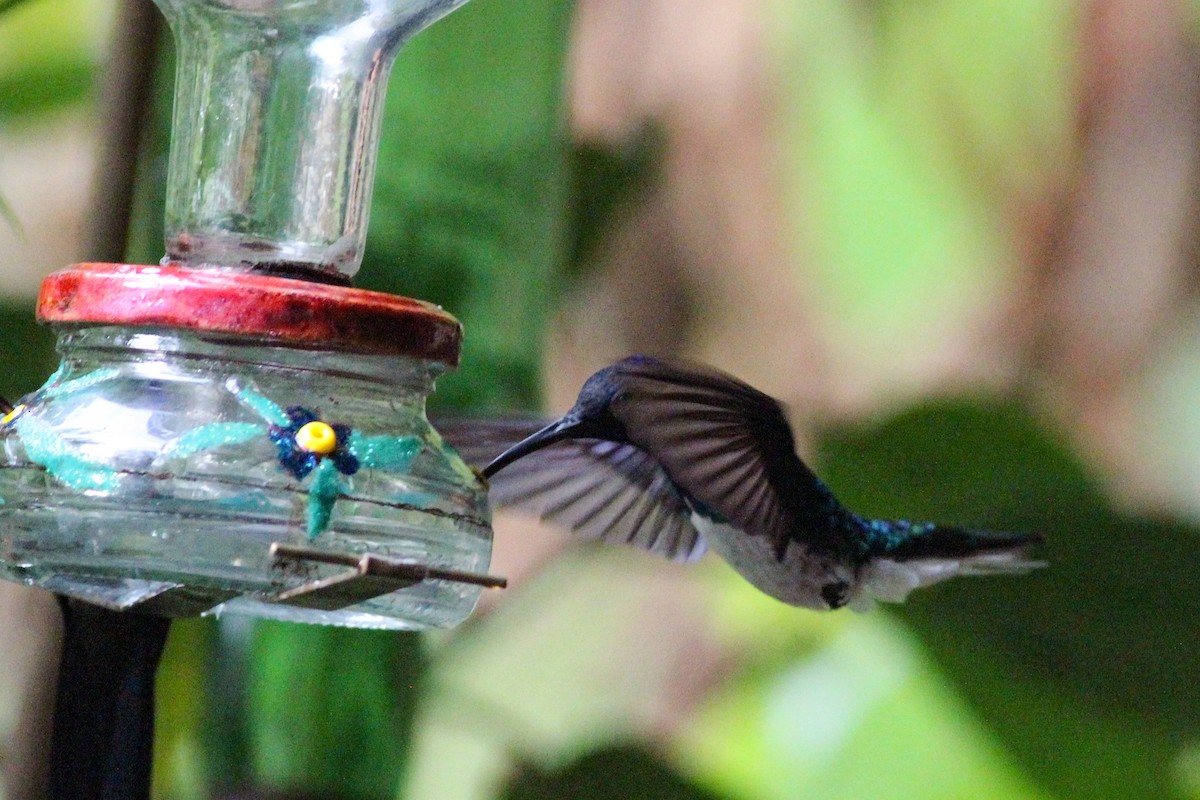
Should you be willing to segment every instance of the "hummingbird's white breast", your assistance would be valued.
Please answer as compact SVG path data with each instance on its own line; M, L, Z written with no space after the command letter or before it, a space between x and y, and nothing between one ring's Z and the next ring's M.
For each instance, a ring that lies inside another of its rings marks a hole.
M868 611L876 601L902 603L912 591L956 576L1021 572L1039 564L1023 560L1017 553L1003 551L977 554L961 558L928 558L899 561L888 558L874 558L856 569L851 565L814 552L796 541L789 545L782 560L777 559L772 543L765 536L753 536L694 511L691 522L707 541L708 546L758 589L788 604L818 610L827 610L832 607L821 590L832 584L844 584L843 604L857 611Z
M853 567L813 553L799 543L789 545L782 561L777 559L772 543L764 536L753 536L729 525L716 522L702 514L692 511L692 523L705 539L710 549L727 561L739 573L758 589L788 604L818 610L827 610L831 607L822 594L822 590L827 584L846 584L848 597L855 596L857 580Z

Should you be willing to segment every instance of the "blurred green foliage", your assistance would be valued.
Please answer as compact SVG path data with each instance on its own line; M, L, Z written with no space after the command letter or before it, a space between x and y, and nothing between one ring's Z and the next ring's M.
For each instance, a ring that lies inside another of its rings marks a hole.
M536 335L553 304L562 269L568 228L570 176L562 97L563 60L571 3L564 0L530 0L517 7L499 0L475 0L417 37L398 56L389 89L367 250L360 285L429 300L444 306L462 321L467 332L460 369L440 383L435 402L441 407L529 408L539 397L540 340Z
M17 0L0 0L0 96L0 125L16 125L44 114L76 105L88 99L94 84L101 43L95 32L108 26L109 5L91 0L56 0L40 3Z
M0 377L0 395L13 401L17 398L38 388L43 380L54 370L57 360L54 348L55 339L51 331L33 322L33 302L11 300L0 302L0 336L7 345L3 373Z
M252 777L257 784L276 790L364 800L394 798L403 772L424 661L417 635L268 623L254 625L247 688Z
M834 357L872 376L891 376L898 341L934 343L965 328L963 320L990 309L1015 262L1010 218L1021 200L1067 166L1073 145L1071 125L1075 99L1079 4L1036 0L933 0L929 2L800 3L774 0L772 35L789 108L781 129L796 196L794 225L813 255L807 291L816 293Z
M825 438L826 475L847 501L869 513L946 519L1004 529L1035 531L1046 537L1048 569L1023 579L948 583L917 595L898 612L1025 771L1062 798L1173 797L1183 790L1176 767L1186 744L1200 741L1200 665L1194 646L1200 639L1200 599L1188 553L1194 552L1200 531L1178 522L1133 518L1115 511L1076 461L1018 405L985 400L923 407L883 424Z
M631 798L653 798L657 800L718 800L718 796L710 793L688 782L663 761L643 748L635 745L616 745L591 752L561 769L546 771L532 765L525 765L513 776L501 795L502 800L560 800L568 797L574 800L627 800Z

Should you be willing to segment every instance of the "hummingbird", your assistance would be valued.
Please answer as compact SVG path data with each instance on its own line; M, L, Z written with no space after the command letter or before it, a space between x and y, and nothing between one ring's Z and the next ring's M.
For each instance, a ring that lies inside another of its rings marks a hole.
M788 604L812 609L869 608L874 601L901 602L912 590L961 574L1018 573L1043 565L1024 556L1038 536L972 530L932 523L867 518L850 511L797 455L792 431L781 403L738 379L708 366L632 355L591 375L571 409L549 424L527 420L460 420L442 428L466 459L503 450L481 469L493 505L526 508L587 538L631 544L680 562L697 560L709 547L758 589Z

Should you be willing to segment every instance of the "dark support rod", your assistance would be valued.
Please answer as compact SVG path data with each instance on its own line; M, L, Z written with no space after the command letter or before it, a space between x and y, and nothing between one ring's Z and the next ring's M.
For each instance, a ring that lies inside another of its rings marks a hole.
M170 619L132 613L123 613L60 597L64 620L63 646L50 753L51 797L55 800L148 800L150 793L153 736L155 675L169 628Z

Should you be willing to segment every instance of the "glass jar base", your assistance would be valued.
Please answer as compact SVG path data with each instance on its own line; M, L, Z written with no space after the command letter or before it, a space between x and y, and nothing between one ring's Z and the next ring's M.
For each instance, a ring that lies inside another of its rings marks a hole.
M278 600L280 594L295 592L346 570L330 564L283 562L271 556L271 545L277 542L312 544L292 525L261 521L232 531L229 518L164 513L160 510L125 508L118 518L104 509L72 508L49 504L26 510L0 506L0 562L7 578L117 610L183 616L240 612L273 619L355 627L402 629L445 628L461 622L473 610L481 590L477 585L444 580L425 580L377 595L369 588L359 592L360 601L339 609L306 607L303 594L291 603ZM409 563L433 567L452 565L457 569L486 570L489 554L485 549L470 554L447 544L445 538L416 529L392 532L385 542L332 529L322 536L320 550L333 554L385 553Z
M112 608L173 616L235 612L295 621L373 628L445 628L461 622L473 610L482 585L496 585L485 574L491 554L490 516L484 486L424 418L424 402L443 364L404 355L280 346L275 340L217 337L179 329L103 326L60 328L61 367L40 390L26 397L0 425L0 575ZM310 427L325 432L321 449L300 433ZM287 545L308 555L279 558L274 545Z

